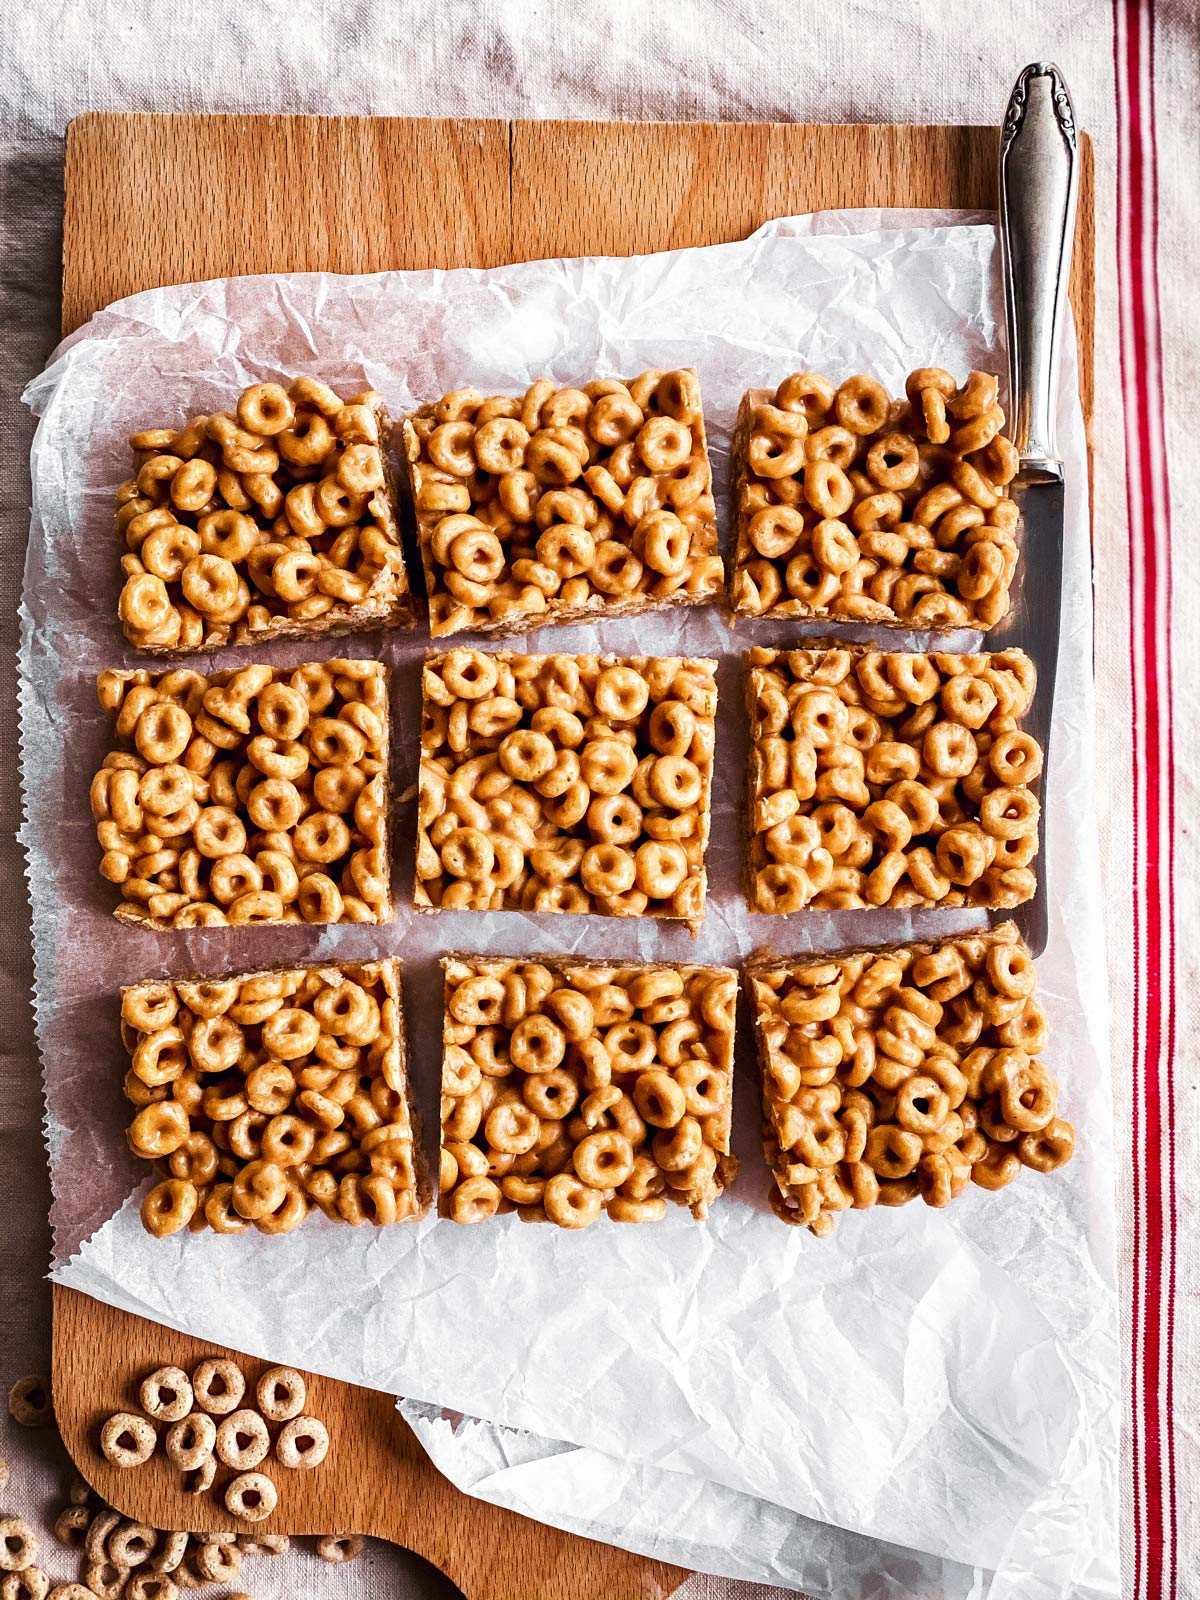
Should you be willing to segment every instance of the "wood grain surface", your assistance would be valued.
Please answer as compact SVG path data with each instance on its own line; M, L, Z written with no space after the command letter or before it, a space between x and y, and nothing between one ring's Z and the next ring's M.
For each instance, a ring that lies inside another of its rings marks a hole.
M96 1447L99 1427L115 1409L136 1411L140 1380L158 1366L171 1363L189 1372L207 1356L232 1356L246 1374L249 1405L256 1382L271 1363L236 1355L56 1286L54 1293L53 1385L58 1424L64 1441L81 1474L106 1501L125 1514L159 1529L266 1531L297 1534L364 1533L385 1537L419 1553L442 1571L472 1600L661 1600L688 1576L682 1570L566 1533L462 1495L437 1472L387 1395L306 1373L306 1413L328 1423L331 1450L321 1467L304 1471L282 1470L272 1455L262 1466L279 1489L279 1508L266 1524L237 1523L224 1509L219 1495L234 1473L219 1467L213 1494L196 1498L182 1493L180 1475L159 1451L142 1468L122 1469L109 1464Z
M555 255L625 254L738 240L772 216L843 207L994 208L999 133L992 127L641 124L92 114L72 123L67 138L62 330L70 333L111 300L151 287L226 275L318 270L349 272L487 265ZM385 1395L313 1377L309 1409L331 1427L331 1454L316 1472L273 1472L281 1491L274 1532L369 1532L410 1547L440 1567L471 1600L643 1600L672 1593L685 1572L560 1532L462 1496L437 1474ZM98 1421L134 1400L139 1378L166 1361L190 1368L213 1348L56 1286L53 1381L61 1433L81 1472L113 1506L156 1527L221 1528L231 1523L219 1500L186 1498L164 1460L127 1473L108 1466L94 1445ZM1084 411L1090 434L1093 393L1093 152L1084 135L1072 297L1080 341ZM247 1375L255 1378L267 1363L243 1360Z

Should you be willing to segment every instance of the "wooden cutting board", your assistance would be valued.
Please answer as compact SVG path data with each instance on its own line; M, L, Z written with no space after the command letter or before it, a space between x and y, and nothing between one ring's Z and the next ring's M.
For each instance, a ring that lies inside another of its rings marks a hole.
M993 127L641 124L94 114L74 121L67 137L62 330L69 334L109 301L151 287L227 275L322 270L349 272L489 265L539 257L636 253L737 240L773 216L844 207L994 208L999 135ZM331 1427L331 1454L317 1472L284 1474L274 1532L374 1534L417 1551L444 1571L470 1600L644 1600L672 1593L688 1575L679 1569L571 1536L461 1495L436 1473L387 1396L314 1376L308 1408ZM98 1421L135 1400L139 1378L164 1362L190 1368L213 1348L56 1286L53 1382L61 1435L82 1474L121 1512L160 1528L218 1529L230 1523L218 1500L186 1498L161 1457L134 1473L111 1468L94 1447ZM1080 341L1084 411L1090 427L1093 390L1093 158L1085 136L1072 296ZM267 1364L243 1361L253 1379Z

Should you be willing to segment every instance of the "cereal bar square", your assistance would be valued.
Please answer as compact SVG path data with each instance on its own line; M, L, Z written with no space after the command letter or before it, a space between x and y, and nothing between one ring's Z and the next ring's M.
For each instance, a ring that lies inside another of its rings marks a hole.
M387 455L389 420L380 396L367 390L344 401L323 382L298 376L287 390L275 383L255 383L239 396L235 411L194 417L183 428L149 428L131 436L137 471L117 489L117 521L125 579L118 610L128 640L144 653L175 656L225 645L289 638L323 638L382 627L411 626L414 619L395 512L395 486Z
M838 387L814 373L792 374L775 390L750 390L741 401L733 445L732 496L737 543L730 593L735 616L794 618L824 617L933 630L994 627L1007 614L1017 559L1018 508L1007 492L1018 468L1017 451L1000 430L1005 426L995 376L973 371L961 390L945 370L924 367L908 375L905 399L892 401L881 384L866 376L850 377Z
M392 920L388 839L390 814L388 669L380 662L333 659L290 669L256 665L206 675L181 667L153 675L146 670L101 672L96 683L101 706L113 716L117 743L91 782L90 800L101 850L100 874L121 889L117 919L157 930L247 923L377 923Z
M1040 805L1031 788L1042 770L1042 748L1019 724L1033 697L1037 676L1031 660L1017 649L994 654L908 654L818 641L816 647L789 651L755 648L748 653L747 704L753 740L749 770L745 892L751 910L778 915L816 908L1013 907L1033 897Z
M146 1230L160 1238L180 1231L289 1233L317 1208L333 1220L380 1225L415 1218L428 1209L430 1195L409 1083L399 960L275 969L221 978L207 977L140 983L121 990L122 1037L132 1062L125 1079L125 1096L137 1108L126 1134L132 1153L156 1164L164 1177L144 1199L140 1213Z
M1058 1084L1040 1056L1047 1043L1046 1015L1037 1001L1035 963L1011 922L991 932L890 949L846 951L798 960L755 959L746 966L762 1077L765 1158L772 1175L770 1201L780 1219L827 1236L840 1209L905 1204L919 1195L930 1206L941 1207L962 1195L970 1181L987 1191L1003 1188L1026 1167L1045 1174L1068 1162L1074 1150L1074 1129L1057 1115Z
M723 578L698 376L692 369L649 371L630 381L596 380L577 390L540 378L524 395L490 397L466 388L424 405L403 422L404 454L415 511L434 637L465 631L523 632L540 622L591 620L599 614L628 615L670 605L707 603L721 596Z
M737 974L727 968L656 963L614 966L588 960L449 957L445 961L440 1211L461 1223L481 1222L514 1208L526 1221L549 1221L568 1229L587 1227L604 1211L616 1222L660 1221L670 1199L700 1218L736 1176L737 1160L729 1153Z
M423 721L415 895L416 908L567 912L682 919L695 931L704 915L717 689L713 660L488 653L463 648L427 655L423 677Z

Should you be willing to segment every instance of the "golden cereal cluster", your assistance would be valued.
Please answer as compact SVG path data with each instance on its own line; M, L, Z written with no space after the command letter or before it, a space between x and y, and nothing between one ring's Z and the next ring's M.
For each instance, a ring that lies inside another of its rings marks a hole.
M176 654L265 638L324 636L380 626L410 625L413 619L386 458L387 414L378 395L368 391L345 401L314 378L298 377L287 390L275 383L257 383L241 393L235 412L195 417L181 429L152 428L130 437L138 469L117 491L117 527L125 551L119 615L129 642L145 653Z
M485 396L464 388L422 407L403 422L404 441L435 637L466 630L524 631L539 621L586 619L601 612L626 614L668 604L708 602L720 593L723 581L699 384L694 370L650 371L631 381L596 380L577 390L538 379L523 396Z
M919 1196L930 1206L943 1207L973 1183L989 1191L1005 1187L1026 1167L1045 1174L1068 1162L1074 1150L1074 1129L1057 1115L1058 1086L1039 1056L1047 1037L1046 1016L1035 998L1036 976L1031 956L1010 922L987 934L877 952L852 952L798 961L753 961L747 969L763 1080L764 1153L773 1177L771 1204L781 1218L825 1237L841 1209L903 1204Z
M446 960L442 1096L441 1211L461 1223L484 1222L500 1212L517 1210L521 1218L578 1230L593 1223L603 1211L616 1222L660 1221L671 1199L700 1219L737 1173L729 1148L737 978L733 971L716 967L651 965L612 967L592 962L495 960L453 957Z
M908 375L905 400L892 401L881 384L866 376L850 377L838 387L815 373L793 374L774 391L749 391L742 400L734 442L733 479L736 554L731 586L734 613L747 616L824 617L935 630L993 627L1006 615L1016 560L1017 507L1006 489L1018 470L1017 451L1001 432L1004 423L995 376L973 371L961 389L945 370L923 367Z
M753 739L749 770L746 894L752 910L786 915L811 904L819 908L1013 907L1031 898L1037 886L1032 864L1038 849L1039 804L1030 787L1042 772L1042 748L1019 725L1032 700L1036 678L1033 663L1022 653L917 655L847 646L784 651L756 648L748 654L747 700Z
M458 649L426 657L415 901L418 909L509 909L678 918L697 926L703 915L716 692L713 661L702 659L530 655Z
M101 851L100 874L122 890L116 917L158 929L254 923L390 921L388 672L381 663L334 659L289 670L257 665L206 675L180 667L155 676L144 670L99 674L99 702L113 716L119 748L108 754L92 782L90 795Z
M385 1224L418 1216L424 1205L409 1095L398 961L385 960L369 964L285 969L226 978L138 984L122 990L122 1035L131 1060L124 1094L138 1108L126 1133L132 1153L158 1165L164 1176L142 1203L142 1224L156 1237L210 1228L219 1233L289 1233L317 1208L333 1221Z

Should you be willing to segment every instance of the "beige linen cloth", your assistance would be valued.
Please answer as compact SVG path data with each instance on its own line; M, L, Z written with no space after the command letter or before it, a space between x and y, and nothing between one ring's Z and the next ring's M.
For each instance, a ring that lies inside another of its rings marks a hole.
M1200 13L1194 0L971 0L937 8L864 0L814 6L809 0L446 0L417 7L388 0L174 0L17 0L0 31L0 512L5 559L0 564L0 710L5 758L0 775L0 1385L47 1364L48 1183L40 1135L40 1078L31 1025L28 917L19 847L14 688L15 615L28 522L30 419L17 396L58 340L63 129L84 110L234 111L646 119L979 122L998 120L1019 67L1036 58L1059 62L1097 155L1097 328L1095 556L1101 803L1117 1122L1127 1159L1120 1181L1126 1369L1123 1553L1125 1589L1131 1600L1200 1595L1200 1441L1194 1420L1200 1397L1200 1077L1197 1071L1200 909L1186 888L1197 881L1195 675L1200 667L1200 553L1190 512L1191 436L1185 432L1200 373L1200 344L1192 306L1200 248ZM261 1600L295 1594L430 1600L456 1591L408 1554L374 1543L360 1562L335 1570L303 1551L247 1569L244 1580ZM20 1433L0 1418L0 1450L13 1469L0 1509L43 1522L65 1482L66 1463L42 1435ZM778 1592L698 1576L680 1592L688 1600L764 1600ZM73 1562L50 1559L51 1570L74 1578ZM903 1592L881 1575L879 1596Z

